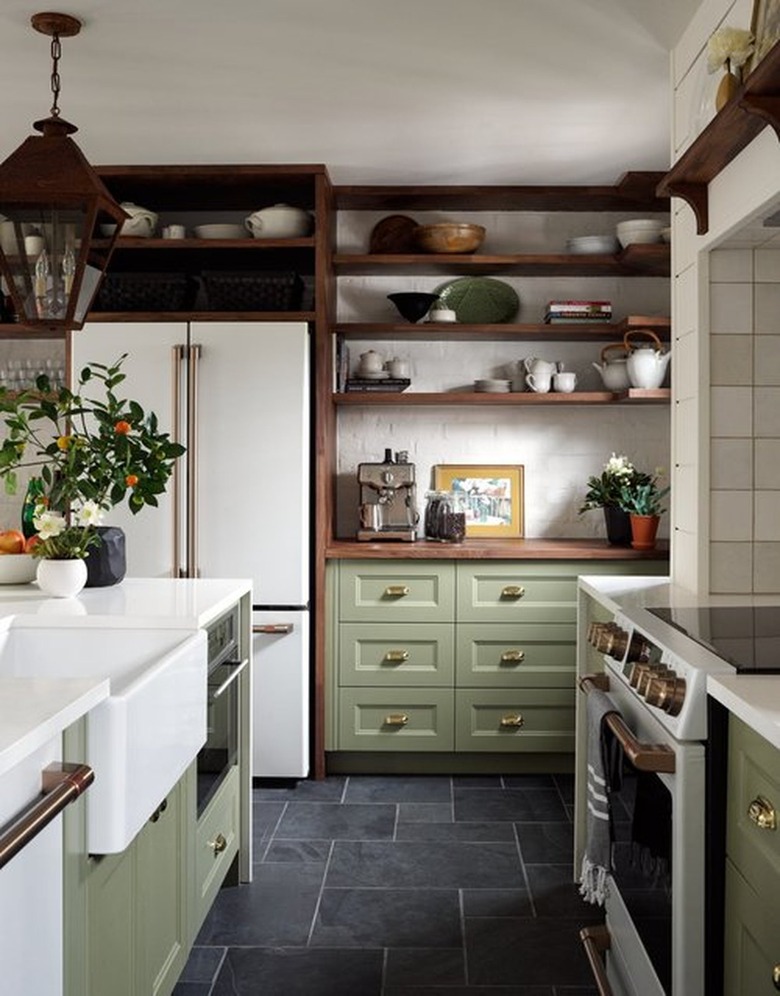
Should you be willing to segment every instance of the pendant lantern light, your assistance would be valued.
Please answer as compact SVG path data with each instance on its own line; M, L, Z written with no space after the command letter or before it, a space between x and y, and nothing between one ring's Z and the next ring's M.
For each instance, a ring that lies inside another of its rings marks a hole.
M82 23L70 15L48 12L32 16L32 28L50 37L52 61L51 87L54 98L49 117L33 124L40 135L28 137L0 166L0 273L18 322L27 329L46 331L81 329L109 261L120 228L127 215L109 193L70 135L78 128L61 118L58 103L60 84L58 65L61 52L60 38L78 35Z

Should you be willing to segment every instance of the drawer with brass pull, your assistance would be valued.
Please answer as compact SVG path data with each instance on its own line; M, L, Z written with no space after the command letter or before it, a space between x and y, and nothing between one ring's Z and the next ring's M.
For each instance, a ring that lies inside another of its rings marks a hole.
M457 617L459 622L521 622L574 623L576 615L576 572L567 573L567 566L547 563L520 565L516 563L486 563L458 562L457 567Z
M506 751L551 752L572 751L574 746L575 698L573 688L563 689L456 689L456 723L455 738L456 750L501 752Z
M431 688L406 689L374 688L343 688L340 692L340 720L339 745L342 750L452 751L454 742L453 719L453 693L451 689Z
M340 685L403 686L452 686L454 673L454 623L429 624L425 623L343 623L339 628L339 655L338 664Z
M776 890L763 893L751 886L728 859L726 865L726 908L727 912L724 943L724 992L729 996L769 996L780 991L780 918Z
M450 622L454 617L454 564L435 561L395 563L391 561L342 561L339 566L339 617L342 622L382 622L399 621L423 623Z
M196 834L196 845L195 868L197 895L197 905L201 915L210 907L224 877L225 872L238 850L239 832L239 811L238 768L234 767L226 778L198 823Z
M558 624L508 623L501 624L479 623L467 623L456 626L456 683L458 687L542 687L571 688L574 680L576 627L574 623Z

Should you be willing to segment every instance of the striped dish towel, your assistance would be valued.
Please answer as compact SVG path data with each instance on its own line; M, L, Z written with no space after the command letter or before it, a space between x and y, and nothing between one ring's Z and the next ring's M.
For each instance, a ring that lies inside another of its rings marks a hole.
M592 687L587 697L587 821L585 850L582 863L580 886L580 893L588 903L603 905L607 894L607 875L611 865L612 828L608 792L608 767L606 761L604 739L602 733L603 720L608 713L616 711L613 702L605 692Z

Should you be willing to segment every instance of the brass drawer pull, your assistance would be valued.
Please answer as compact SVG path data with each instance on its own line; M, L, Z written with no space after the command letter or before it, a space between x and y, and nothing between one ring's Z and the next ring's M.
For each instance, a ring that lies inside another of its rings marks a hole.
M525 657L525 653L521 650L514 649L512 650L507 650L501 654L501 662L512 663L518 663L523 661Z
M403 597L411 593L408 585L390 585L386 587L384 594L387 597Z
M775 989L780 990L780 964L776 964L773 968L772 975L772 979Z
M407 725L409 721L408 714L398 713L396 714L390 714L385 717L383 725L401 727Z
M524 720L521 714L517 713L513 714L508 714L502 717L500 721L500 726L504 728L519 728L523 726Z
M762 829L775 830L777 827L776 811L770 802L763 797L759 795L750 803L748 810L748 817L755 825Z
M388 650L385 655L385 660L391 663L401 663L406 662L409 658L409 652L406 650Z
M213 849L215 856L223 852L227 846L227 841L223 834L219 833L214 840L208 842L208 846Z
M525 594L525 588L518 585L506 585L501 591L501 598L522 598Z

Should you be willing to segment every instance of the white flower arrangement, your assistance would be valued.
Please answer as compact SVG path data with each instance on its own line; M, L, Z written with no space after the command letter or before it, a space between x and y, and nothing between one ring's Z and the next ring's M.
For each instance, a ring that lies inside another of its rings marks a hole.
M754 38L751 31L725 26L716 31L709 39L707 45L707 69L710 74L725 66L730 73L732 67L737 69L743 66L754 50Z

